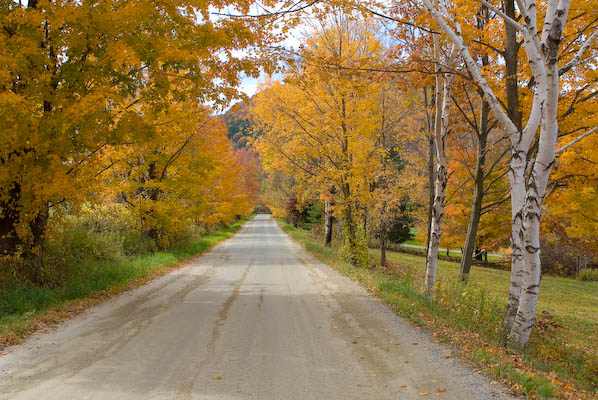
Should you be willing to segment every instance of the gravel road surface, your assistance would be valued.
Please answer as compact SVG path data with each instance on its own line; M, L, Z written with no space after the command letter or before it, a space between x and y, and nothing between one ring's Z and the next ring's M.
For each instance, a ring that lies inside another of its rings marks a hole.
M268 215L258 215L233 237L179 270L138 289L125 293L66 322L51 332L41 333L22 344L8 349L8 353L0 358L0 399L128 399L299 399L484 399L508 399L499 385L494 385L451 356L449 348L432 342L428 335L415 329L355 283L317 261L286 236Z

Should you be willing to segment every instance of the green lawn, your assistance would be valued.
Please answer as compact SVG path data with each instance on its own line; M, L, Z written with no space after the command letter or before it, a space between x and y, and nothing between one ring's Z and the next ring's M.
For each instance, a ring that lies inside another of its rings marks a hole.
M561 321L574 323L591 328L598 333L598 282L583 282L568 278L549 276L544 276L541 282L540 296L538 306L538 312L548 311ZM506 304L510 279L510 272L477 266L473 266L470 276L470 281L484 288L488 294L502 304ZM423 286L425 263L424 257L390 251L387 255L389 261L407 267L414 278L415 286ZM458 263L439 260L439 280L453 280L458 277L459 269ZM371 250L372 256L379 257L379 251Z

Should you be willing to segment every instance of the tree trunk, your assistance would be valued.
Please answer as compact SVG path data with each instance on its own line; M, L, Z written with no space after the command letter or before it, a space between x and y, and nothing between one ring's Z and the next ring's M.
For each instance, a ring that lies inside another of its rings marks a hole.
M22 248L22 241L17 232L17 226L19 219L19 209L18 204L21 192L20 187L16 182L14 186L8 193L8 200L4 200L0 201L0 208L2 212L0 215L0 256L13 256L19 253Z
M325 204L325 245L330 247L331 243L333 234L333 218L330 201L326 201Z
M345 216L344 221L347 228L347 233L350 246L352 250L355 248L356 238L356 228L352 208L349 203L346 207L344 215Z
M380 235L379 234L380 240L380 266L386 266L386 247L387 235L386 214L386 202L384 202L382 206L381 212Z
M380 265L382 266L386 266L386 228L387 227L383 226L380 233Z
M38 284L42 284L43 253L44 247L44 238L46 231L49 214L47 205L43 205L32 220L29 223L28 236L23 236L19 235L18 230L19 220L23 217L21 209L19 206L21 191L20 185L15 182L12 189L9 192L9 199L5 201L0 201L0 207L2 211L0 218L0 256L16 257L20 257L27 267L26 274L28 279L32 282Z
M523 253L524 255L523 236L523 210L525 199L525 174L527 166L527 154L526 150L513 149L510 164L509 179L511 191L511 208L512 214L511 237L511 269L509 294L504 322L504 329L507 333L511 331L519 305L519 300L521 292L524 264Z
M43 257L45 233L47 226L49 214L47 206L39 212L34 220L30 222L31 236L32 234L31 243L27 245L27 249L24 256L28 266L28 271L29 279L34 283L41 285L43 281L42 271L43 267Z
M424 291L428 297L433 297L436 283L436 275L438 267L438 257L439 245L442 232L441 226L445 203L447 179L446 160L446 137L448 133L449 95L450 87L454 78L452 74L442 77L440 73L440 48L438 35L434 35L434 48L436 64L436 103L435 134L434 138L436 153L436 167L433 205L429 240L428 245ZM452 60L454 47L449 58Z
M504 334L507 335L511 330L517 311L521 289L523 254L520 234L521 230L521 212L524 203L520 194L516 199L512 194L511 199L512 218L511 233L511 245L512 251L510 285L508 301L504 321ZM506 74L506 80L505 85L507 105L507 113L519 131L522 131L522 118L519 109L518 70L518 56L520 45L517 39L517 30L509 24L505 24L505 50L504 54ZM519 152L514 151L511 158L509 178L511 186L519 188L518 193L524 189L524 176L527 165L527 153L523 151ZM510 17L516 19L515 0L505 0L505 13Z
M344 197L343 223L346 228L346 232L347 236L346 238L349 242L349 249L352 263L356 265L357 261L355 253L357 236L357 222L355 221L355 217L353 207L354 206L351 200L351 191L350 187L348 183L344 183L342 186L342 193Z
M428 203L427 222L428 220L426 239L426 260L428 255L429 241L431 231L432 217L432 213L434 201L435 165L435 150L433 130L434 127L431 119L427 111L429 106L427 91L424 87L424 103L426 110L426 119L428 139L428 148L429 152L428 163Z
M464 281L467 280L472 266L473 256L481 214L484 190L484 170L488 132L488 120L490 108L487 102L482 101L480 124L479 131L476 136L477 140L476 163L474 175L474 189L470 214L466 236L461 262L459 278Z
M558 132L557 111L558 107L559 85L558 66L556 62L556 49L549 49L553 52L546 55L547 59L546 71L544 120L541 126L538 150L525 195L523 226L523 249L524 269L523 278L518 310L510 334L509 341L512 346L518 348L524 347L528 340L533 326L541 276L540 247L540 229L542 205L554 160ZM559 31L557 45L560 40L561 33Z
M506 75L505 78L505 88L507 103L507 112L510 118L518 129L521 130L522 124L522 116L519 110L518 70L518 56L520 48L520 44L517 38L517 32L515 28L509 24L505 24L505 48L504 55ZM515 0L504 0L505 13L514 20L516 19Z

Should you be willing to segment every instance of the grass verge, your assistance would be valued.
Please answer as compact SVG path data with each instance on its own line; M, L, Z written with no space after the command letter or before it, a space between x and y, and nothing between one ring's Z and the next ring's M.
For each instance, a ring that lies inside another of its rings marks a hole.
M439 262L439 283L435 300L431 301L420 292L426 263L422 257L398 253L389 253L390 267L356 268L348 263L333 249L325 247L307 231L296 229L282 221L278 221L283 230L321 261L359 282L393 308L396 313L429 330L436 341L453 344L459 356L469 360L496 380L511 386L514 391L533 399L593 399L598 385L598 358L596 340L598 333L598 296L596 284L546 276L542 283L538 322L526 352L515 352L503 346L502 322L510 272L475 267L467 284L457 282L458 264L444 261Z
M30 286L0 288L0 350L8 346L20 343L31 334L36 334L41 329L52 326L81 312L88 308L124 291L137 287L184 265L192 258L210 249L215 245L230 237L240 229L245 220L240 220L226 228L197 238L192 238L166 251L162 251L110 262L89 262L75 274L63 285L57 288L49 288Z

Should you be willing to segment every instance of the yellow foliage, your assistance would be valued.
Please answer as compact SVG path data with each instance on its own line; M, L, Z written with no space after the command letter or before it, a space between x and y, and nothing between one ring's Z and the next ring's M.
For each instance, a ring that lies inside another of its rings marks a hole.
M194 117L180 107L188 102L222 104L239 95L235 89L241 73L255 76L261 65L271 70L274 58L263 57L276 35L261 30L263 21L223 18L213 21L210 12L223 6L222 2L206 0L176 0L158 3L150 0L74 2L32 1L26 2L3 1L0 7L0 133L2 144L0 151L0 254L15 254L41 245L49 216L56 215L62 205L75 205L98 192L96 176L105 177L111 173L104 162L109 155L130 154L133 147L140 146L144 149L139 155L153 162L153 149L159 154L169 154L186 134L198 128ZM207 177L210 168L218 170L203 152L200 158L186 160L202 173L183 185L173 183L172 187L190 187L192 180L212 183L221 187L232 186L221 181L233 179L238 169L227 143L218 132L214 143L206 143L231 166L212 181ZM229 214L248 208L245 204L215 207L210 222L227 220ZM238 1L230 8L246 12L252 1ZM257 50L243 56L233 55L232 51L251 46ZM167 201L154 211L171 219ZM207 199L215 200L214 190L223 195L224 189L205 189ZM171 185L164 180L157 184L146 185L146 189L163 190L162 185ZM168 134L175 134L170 148L151 148L169 141ZM141 179L139 168L132 168L130 182ZM183 190L168 192L180 199L188 194ZM166 179L180 181L175 168ZM166 126L177 125L170 132Z

